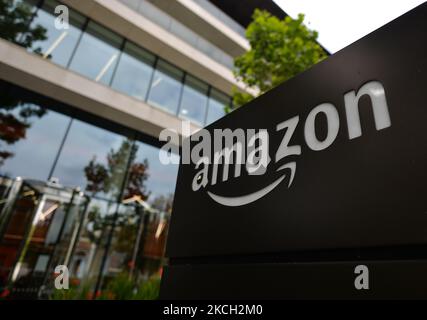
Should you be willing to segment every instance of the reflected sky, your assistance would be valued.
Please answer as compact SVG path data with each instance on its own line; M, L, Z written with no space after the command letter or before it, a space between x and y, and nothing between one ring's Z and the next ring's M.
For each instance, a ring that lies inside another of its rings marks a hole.
M138 142L138 150L135 162L141 162L145 159L147 159L149 163L149 167L148 171L149 177L146 182L147 189L152 192L148 200L150 202L160 195L167 195L175 192L176 181L178 172L178 165L174 164L166 165L161 164L159 159L159 149L156 148L149 145ZM178 159L180 156L172 155ZM165 151L160 151L160 152L165 153Z
M149 86L153 71L153 66L155 57L133 44L128 42L125 47L125 49L121 56L114 78L112 85L113 88L141 100L145 100Z
M149 95L148 102L156 106L167 110L175 114L177 111L182 88L181 80L183 76L183 72L164 61L160 60L158 63L157 68L154 75Z
M187 76L183 93L181 105L180 110L180 116L190 120L192 120L202 125L205 121L206 111L208 99L207 97L208 89L208 85L191 76Z
M0 174L14 178L18 176L31 179L47 180L62 141L66 133L67 127L71 118L50 110L40 118L36 117L29 118L31 125L27 130L24 138L8 146L5 141L1 141L1 149L11 152L15 155L7 160L0 168ZM52 176L58 178L60 184L69 187L79 187L84 191L87 184L85 169L91 160L95 158L97 163L101 164L108 168L107 154L112 150L117 151L127 138L112 132L102 129L81 121L74 119ZM178 165L162 165L159 160L159 149L141 142L136 142L138 149L135 159L135 163L143 163L144 159L148 160L149 165L148 172L149 177L145 183L147 189L151 194L148 200L152 201L159 196L174 193L178 169ZM21 107L10 112L18 118ZM112 196L100 192L97 196L106 197ZM175 155L176 159L180 157Z
M54 171L53 177L59 178L60 183L64 185L79 187L85 190L87 182L84 170L91 160L95 158L97 163L107 166L107 156L111 149L117 150L126 138L117 134L111 132L88 124L78 120L74 120L58 161L58 164Z
M110 82L120 53L119 49L122 39L108 30L93 22L90 22L87 30L83 36L71 63L70 69L98 82L108 85Z
M52 61L62 66L67 66L71 57L73 51L77 43L82 32L81 29L83 26L85 19L84 17L71 10L70 13L70 20L69 29L65 30L60 30L55 27L55 16L52 14L56 5L59 4L55 1L46 1L41 10L38 11L32 23L32 27L39 25L46 29L46 33L47 39L42 41L37 41L33 43L32 50L41 49L43 56L48 58Z
M218 91L214 89L212 89L211 96L209 100L209 105L207 119L206 123L207 125L212 123L221 118L225 115L225 107L230 105L230 98Z
M186 118L201 125L205 124L206 114L210 123L225 115L221 101L212 101L208 105L213 107L207 114L207 101L209 97L208 91L217 91L207 83L192 76L181 69L153 54L90 19L71 9L69 11L69 29L56 29L55 24L55 16L54 11L59 2L55 0L45 0L42 7L37 10L33 21L29 24L33 29L38 25L46 30L46 39L34 42L29 51L41 50L41 56L57 64L70 69L95 81L111 87L123 93L142 101L146 101L153 106L168 111L173 114L179 114L181 118ZM36 10L37 0L30 0L32 10ZM185 87L183 86L184 74L186 79ZM231 99L225 95L226 100Z
M7 176L14 177L20 176L26 178L45 180L47 179L62 140L65 134L70 118L52 111L48 111L42 118L33 117L28 120L32 124L26 131L25 138L19 140L15 143L10 145L6 144L2 138L1 143L1 150L6 150L13 153L14 156L6 160L3 166L0 167L0 173ZM22 106L9 113L17 117L19 116L19 112L22 108ZM5 113L4 109L0 108L0 112Z

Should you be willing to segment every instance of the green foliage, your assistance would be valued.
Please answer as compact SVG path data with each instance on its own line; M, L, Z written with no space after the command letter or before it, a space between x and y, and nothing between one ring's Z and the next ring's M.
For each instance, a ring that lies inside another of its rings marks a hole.
M130 279L126 273L117 276L108 286L106 291L103 296L113 300L155 300L158 298L160 289L160 278L153 278L149 280L141 282L141 284L135 286L134 282Z
M30 25L33 17L32 6L21 0L0 0L0 37L6 40L13 42L26 48L31 48L34 42L46 39L46 29L39 25L34 26ZM39 52L41 48L37 48L33 51Z
M4 91L0 97L0 166L2 166L6 160L13 157L14 153L8 150L8 146L16 143L26 138L27 132L32 126L32 121L43 117L47 112L47 110L35 104L29 103L24 98L15 96L14 92Z
M147 158L140 162L135 162L138 150L138 146L128 139L124 139L117 150L111 149L106 156L107 166L97 161L96 157L92 158L88 164L84 169L87 182L86 191L90 191L94 196L100 192L112 193L114 196L118 196L122 187L123 179L126 179L126 169L129 161L131 163L129 170L124 193L123 198L129 198L133 196L140 196L144 200L148 198L150 194L146 187L145 183L149 176L148 172L149 166Z
M80 285L75 284L71 284L69 289L67 290L60 289L55 289L50 297L50 300L86 300L91 298L91 288L93 287L93 283L89 281L87 281Z
M27 103L13 93L3 92L0 98L0 167L8 159L13 157L14 153L6 149L8 145L12 145L26 138L26 134L31 125L30 119L39 118L43 117L47 111L39 106ZM33 26L31 23L33 15L32 6L22 0L0 0L0 37L14 43L27 48L31 48L39 54L41 48L32 48L34 42L46 39L46 29L39 25Z
M135 300L154 300L158 299L160 290L160 285L161 281L160 278L153 278L143 283L142 283L139 287L133 298Z
M106 288L105 293L104 291L98 299L105 300L131 300L134 295L134 282L129 279L129 275L127 273L123 273L110 280Z
M262 94L278 85L302 72L320 61L326 57L326 53L316 41L318 35L316 31L309 30L303 23L304 19L304 15L300 14L296 20L289 17L281 20L265 11L256 10L253 16L253 22L247 27L246 36L251 45L251 49L241 56L235 59L235 76L249 87L258 90ZM254 98L250 95L233 90L233 102L234 106L240 106L248 102Z
M99 299L102 300L155 300L158 298L160 289L160 278L156 277L150 279L146 281L141 282L139 285L135 285L134 281L130 279L128 273L122 273L111 280L108 284L105 291L100 295Z
M154 277L146 281L142 281L140 284L136 284L134 280L130 278L128 273L123 273L109 280L109 281L104 290L96 294L96 300L155 300L158 298L160 289L160 277ZM92 291L93 285L93 281L87 281L79 285L70 285L69 290L55 290L49 299L53 300L89 300L93 299L93 295Z

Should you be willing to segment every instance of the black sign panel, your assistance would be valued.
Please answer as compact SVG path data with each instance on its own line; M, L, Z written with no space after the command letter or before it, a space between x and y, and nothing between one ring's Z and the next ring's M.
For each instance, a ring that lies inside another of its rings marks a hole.
M235 178L235 167L231 166L223 182L224 165L218 165L216 183L213 174L213 165L208 165L207 184L193 191L200 178L201 167L196 168L193 164L181 165L166 255L172 258L285 253L293 251L404 245L427 244L427 4L424 4L257 99L207 128L212 133L217 129L243 129L246 134L248 129L266 130L268 134L268 155L270 160L264 174L250 174L244 165ZM248 154L250 136L246 135L245 147Z
M183 299L197 300L202 299L237 299L241 300L264 299L395 299L425 299L427 295L427 263L423 261L349 261L345 262L303 263L285 264L281 263L247 264L232 265L228 264L210 265L185 265L169 268L163 278L162 299L166 300ZM356 265L365 265L369 267L369 274L372 279L368 290L356 290L354 284L356 276L354 272Z

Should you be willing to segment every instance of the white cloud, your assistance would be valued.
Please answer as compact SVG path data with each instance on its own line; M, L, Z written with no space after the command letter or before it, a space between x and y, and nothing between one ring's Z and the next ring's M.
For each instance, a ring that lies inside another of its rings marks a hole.
M424 0L321 0L274 0L287 13L292 17L296 17L298 13L304 13L306 17L306 24L319 32L319 42L332 53L341 49L403 14L408 11L426 1Z

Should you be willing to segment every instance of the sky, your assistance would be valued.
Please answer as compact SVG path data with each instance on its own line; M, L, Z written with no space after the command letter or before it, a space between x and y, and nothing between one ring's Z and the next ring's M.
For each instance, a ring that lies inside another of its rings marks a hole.
M309 27L319 32L318 42L332 53L334 53L359 39L426 1L427 0L274 0L287 14L294 18L300 13L304 13L306 17L305 24Z

